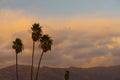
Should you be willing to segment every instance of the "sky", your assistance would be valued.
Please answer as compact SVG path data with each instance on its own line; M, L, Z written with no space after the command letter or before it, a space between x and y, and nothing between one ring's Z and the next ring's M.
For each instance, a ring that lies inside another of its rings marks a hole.
M19 55L19 64L27 65L31 65L32 46L31 31L32 24L37 23L38 23L42 26L43 34L49 34L53 40L52 50L44 54L43 59L41 64L42 66L59 67L70 67L72 66L86 68L100 66L107 66L120 65L120 31L120 1L118 0L0 0L0 33L1 31L0 38L0 68L16 64L15 63L15 52L12 48L12 41L14 41L17 37L21 38L24 45L24 49L22 53L20 54ZM35 58L34 65L38 65L38 60L42 50L38 48L38 42L36 42L35 51Z

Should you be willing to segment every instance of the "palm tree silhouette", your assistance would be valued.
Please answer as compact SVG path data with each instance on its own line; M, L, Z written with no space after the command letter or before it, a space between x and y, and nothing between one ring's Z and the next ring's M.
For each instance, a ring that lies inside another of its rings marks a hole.
M13 43L12 48L15 49L16 55L16 76L17 80L19 80L18 73L18 53L22 52L22 51L24 48L23 44L20 38L16 38L15 42L14 40Z
M40 23L34 23L31 28L32 32L33 47L32 58L31 73L31 80L33 79L33 70L34 58L34 54L35 42L39 40L42 34L42 28L41 30L42 27L38 24Z
M64 80L69 80L69 71L65 71Z
M38 77L40 65L42 58L43 54L47 52L49 50L51 50L51 46L53 42L53 40L47 35L43 35L40 39L40 44L41 42L40 46L42 50L42 52L39 59L38 67L36 76L36 80L38 79Z

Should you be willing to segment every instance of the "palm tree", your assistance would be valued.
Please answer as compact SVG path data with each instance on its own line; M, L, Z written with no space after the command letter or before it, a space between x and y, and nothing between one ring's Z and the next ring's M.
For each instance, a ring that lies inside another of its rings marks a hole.
M32 80L33 76L33 70L34 58L34 54L35 42L39 40L42 34L42 28L41 30L42 27L38 24L40 23L34 23L31 28L32 32L33 47L32 58L31 73L31 80Z
M65 71L64 80L69 80L69 71Z
M22 51L24 48L23 44L21 40L22 39L16 38L15 42L14 40L13 43L12 48L15 49L16 55L16 76L17 80L19 79L18 76L18 53L22 52Z
M41 57L40 55L38 66L36 77L36 80L38 79L39 70L41 61L44 53L45 53L49 50L51 50L51 46L53 42L53 40L47 35L43 35L40 39L40 44L41 42L40 46L42 50Z

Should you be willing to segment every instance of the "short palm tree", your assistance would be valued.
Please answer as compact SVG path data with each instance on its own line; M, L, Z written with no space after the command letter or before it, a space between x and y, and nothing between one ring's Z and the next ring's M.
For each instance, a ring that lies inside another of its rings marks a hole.
M69 80L69 71L65 71L64 80Z
M53 42L53 40L47 35L43 35L40 39L40 46L42 50L41 57L40 55L38 66L36 77L36 80L38 79L38 77L40 65L42 58L43 54L50 50L51 50L51 46Z
M18 76L18 53L22 52L22 51L24 48L23 44L20 38L16 38L15 42L14 40L13 43L12 48L15 49L16 55L16 76L17 80L19 79Z
M32 32L33 47L32 58L31 73L31 80L33 79L33 70L34 58L34 54L35 42L39 40L42 34L42 28L41 30L42 27L38 24L40 23L34 23L31 28Z

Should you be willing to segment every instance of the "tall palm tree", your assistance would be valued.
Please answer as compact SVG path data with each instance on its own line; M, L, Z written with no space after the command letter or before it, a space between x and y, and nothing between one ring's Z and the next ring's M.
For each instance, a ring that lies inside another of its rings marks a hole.
M38 79L39 70L41 61L44 53L45 53L49 50L51 50L51 46L53 42L53 40L47 35L43 35L40 39L40 44L41 42L40 46L42 50L41 57L40 55L38 66L36 77L36 80Z
M42 27L38 24L40 23L34 23L31 28L32 32L33 47L32 58L31 73L31 80L33 79L33 70L34 58L34 54L35 42L39 40L42 34L42 28L41 30Z
M12 48L15 49L16 55L16 76L17 80L19 79L18 74L18 53L22 52L22 51L24 48L23 44L20 38L16 38L15 42L14 40L13 43Z

